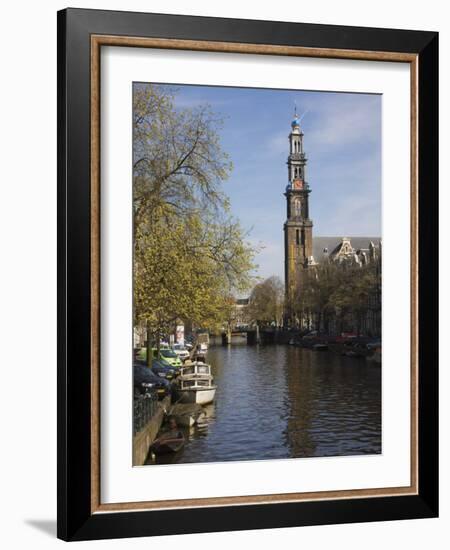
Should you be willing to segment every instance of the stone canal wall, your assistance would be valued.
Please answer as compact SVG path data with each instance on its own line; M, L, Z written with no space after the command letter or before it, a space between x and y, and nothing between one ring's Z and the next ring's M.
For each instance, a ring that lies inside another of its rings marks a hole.
M169 409L170 405L170 397L166 397L158 403L157 410L154 415L144 428L133 437L133 466L139 466L144 464L148 453L149 448L155 439L164 419L164 411Z

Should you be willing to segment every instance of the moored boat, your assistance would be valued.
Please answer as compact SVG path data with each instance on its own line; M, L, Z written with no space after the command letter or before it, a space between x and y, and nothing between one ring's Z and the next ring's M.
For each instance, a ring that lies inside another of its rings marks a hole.
M185 438L181 432L178 431L174 433L168 433L155 440L150 447L150 450L155 456L177 452L181 450L185 443Z
M186 376L181 376L178 381L178 385L176 389L176 394L177 398L180 403L195 403L201 405L205 405L212 402L215 396L217 386L214 385L212 376L204 376L188 375Z
M180 374L185 377L198 376L204 377L205 376L212 376L211 369L210 365L202 362L195 362L182 367Z
M315 351L327 351L328 349L328 344L326 343L317 343L312 346L312 349Z
M177 424L181 426L190 427L194 426L198 422L199 418L206 416L206 412L200 405L196 404L192 404L176 403L171 409L169 413L171 417L175 418Z
M205 362L207 351L207 349L203 349L199 347L197 347L192 355L194 361L198 361Z
M211 366L203 362L196 361L184 366L181 370L181 372L177 382L177 386L175 392L178 403L186 403L204 405L210 403L214 400L216 389L211 371Z

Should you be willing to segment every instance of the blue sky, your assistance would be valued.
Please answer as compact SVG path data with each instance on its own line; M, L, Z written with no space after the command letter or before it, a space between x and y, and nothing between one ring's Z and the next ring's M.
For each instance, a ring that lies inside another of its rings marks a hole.
M308 158L306 177L312 191L310 195L310 216L313 221L313 236L381 236L381 95L197 86L176 86L175 106L179 108L207 103L225 119L221 137L222 147L230 155L234 167L231 177L224 184L224 189L230 199L232 212L240 220L243 227L251 230L248 238L252 243L263 247L256 260L259 266L258 275L265 277L275 274L283 278L283 226L286 216L286 201L283 194L287 181L288 136L296 102L299 114L305 113L302 120L304 136L304 148Z

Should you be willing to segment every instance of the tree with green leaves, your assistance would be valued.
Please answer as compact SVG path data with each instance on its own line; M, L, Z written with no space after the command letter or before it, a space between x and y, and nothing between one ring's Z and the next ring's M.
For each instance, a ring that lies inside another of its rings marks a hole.
M161 334L169 331L177 320L189 320L198 326L216 326L227 316L230 294L249 288L255 250L245 241L245 234L238 222L230 216L228 200L222 189L222 183L230 174L231 162L220 146L219 133L222 121L206 105L190 109L176 109L174 100L176 91L150 84L138 84L134 86L133 103L133 163L134 173L133 194L134 216L134 303L135 324L145 324L147 332L147 346L153 339L158 347Z
M347 264L343 263L339 273L340 277L339 282L329 299L337 314L337 319L340 326L351 325L358 335L361 331L363 320L366 315L369 308L370 298L377 290L379 284L381 288L381 273L377 264L373 262L361 266L357 264Z
M283 317L284 299L284 286L280 278L276 276L272 276L257 284L252 290L249 301L248 314L253 321L262 326L265 325L275 324L277 326L281 326Z
M152 84L135 84L133 98L133 167L134 185L133 193L134 213L134 225L136 230L140 225L150 223L155 214L164 215L168 210L179 216L189 215L193 210L202 212L206 209L215 213L221 210L228 210L228 200L222 189L222 182L227 179L232 169L232 165L228 156L221 148L219 135L223 122L207 105L190 108L176 109L174 101L176 91Z
M243 290L250 282L250 272L253 267L252 260L252 250L242 242L240 229L238 223L228 224L211 223L206 225L198 216L193 216L185 220L181 218L168 226L164 218L153 224L152 230L137 234L136 239L137 243L134 263L135 285L134 289L136 322L145 323L148 330L147 341L154 340L158 347L160 336L171 329L177 319L189 320L198 326L209 327L217 326L226 317L231 288Z
M307 321L308 329L312 326L321 327L323 323L326 332L328 332L329 319L333 316L335 309L332 298L333 294L340 284L340 272L339 267L335 262L326 261L307 270L303 273L302 282L294 296L294 311L298 319Z
M308 325L323 329L328 334L330 322L334 319L340 328L339 332L346 326L351 327L359 334L361 330L363 320L368 310L371 298L381 287L381 272L378 262L372 262L362 265L350 261L338 262L327 260L306 271L294 300L294 309L299 320L306 320Z

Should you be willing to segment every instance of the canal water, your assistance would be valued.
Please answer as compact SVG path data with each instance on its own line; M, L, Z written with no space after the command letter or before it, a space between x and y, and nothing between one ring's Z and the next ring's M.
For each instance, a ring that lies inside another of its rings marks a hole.
M183 450L175 454L158 457L156 463L189 463L246 460L374 454L381 452L381 368L367 362L364 358L342 357L327 351L316 351L285 345L250 346L236 345L225 347L210 347L206 361L211 364L217 387L215 403L205 408L206 415L197 426L185 430L186 444Z

